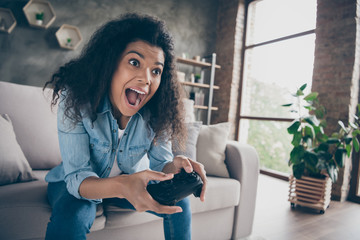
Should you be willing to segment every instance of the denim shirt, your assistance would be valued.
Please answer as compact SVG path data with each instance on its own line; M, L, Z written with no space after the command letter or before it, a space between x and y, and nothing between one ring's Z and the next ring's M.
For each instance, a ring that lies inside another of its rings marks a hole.
M163 167L173 159L173 155L171 149L171 142L158 139L154 142L155 133L151 128L149 124L149 114L145 114L143 109L131 117L126 127L120 142L118 140L118 124L111 112L111 105L108 95L104 98L100 107L97 112L97 118L94 122L82 111L82 121L78 122L75 126L64 116L64 93L62 93L59 104L57 118L59 143L62 160L61 164L50 171L45 178L47 182L54 182L65 181L69 193L79 199L85 199L97 203L101 203L102 199L87 199L80 196L79 191L79 187L82 181L87 178L93 176L103 178L108 177L114 162L115 157L117 154L117 163L122 172L126 174L132 174L146 169L150 169L156 171L162 171Z

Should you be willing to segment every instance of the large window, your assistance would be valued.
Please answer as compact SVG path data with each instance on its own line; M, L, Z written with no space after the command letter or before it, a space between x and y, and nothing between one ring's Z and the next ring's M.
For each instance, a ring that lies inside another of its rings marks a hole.
M280 106L289 102L292 98L291 94L304 83L308 84L307 90L310 91L313 71L315 39L316 13L316 0L259 0L250 2L247 9L247 19L243 74L242 79L239 126L239 141L249 143L257 149L260 159L261 170L287 174L291 172L287 164L291 147L291 139L286 130L290 123L296 117L285 108Z

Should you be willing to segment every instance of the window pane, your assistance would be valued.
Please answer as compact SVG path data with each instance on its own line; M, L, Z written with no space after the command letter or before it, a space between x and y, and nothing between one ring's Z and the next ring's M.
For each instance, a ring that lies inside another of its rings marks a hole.
M292 93L296 92L296 89L307 82L307 92L311 91L311 86L313 70L315 38L315 34L310 34L296 38L252 48L246 50L245 55L244 78L242 94L241 115L263 117L286 118L295 118L296 115L291 114L287 108L281 107L282 104L289 103L293 101Z
M288 165L288 161L290 152L292 148L291 143L292 137L287 133L287 129L291 124L287 122L263 121L242 119L240 122L239 139L240 142L248 143L249 144L256 148L258 154L260 159L260 169L269 169L279 171L285 173L290 173L291 169Z
M263 0L252 2L249 6L248 13L247 36L246 45L250 45L298 33L315 29L316 25L316 12L317 0Z

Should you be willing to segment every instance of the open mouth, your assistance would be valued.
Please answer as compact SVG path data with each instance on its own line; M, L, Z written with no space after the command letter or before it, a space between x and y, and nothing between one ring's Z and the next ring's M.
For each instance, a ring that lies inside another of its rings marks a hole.
M130 105L135 107L139 106L139 105L145 97L146 95L146 93L140 90L132 88L129 88L125 90L126 97L128 102Z

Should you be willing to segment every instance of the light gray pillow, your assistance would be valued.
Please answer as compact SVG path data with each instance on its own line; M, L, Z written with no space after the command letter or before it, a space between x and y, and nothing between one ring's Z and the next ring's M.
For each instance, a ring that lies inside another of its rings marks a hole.
M7 114L0 114L0 177L0 185L4 185L12 183L27 181L30 181L36 178L32 175L32 170L24 154L17 141L10 118Z
M176 140L173 143L173 152L174 156L179 155L183 155L191 159L192 160L196 161L196 147L197 141L201 126L202 126L202 122L191 122L189 123L185 123L187 131L187 140L185 144L185 149L181 150Z
M205 168L207 175L222 177L229 177L229 173L225 164L225 153L227 141L229 136L230 128L230 122L225 122L212 125L202 125L198 138L196 148L197 146L197 161L203 164Z

